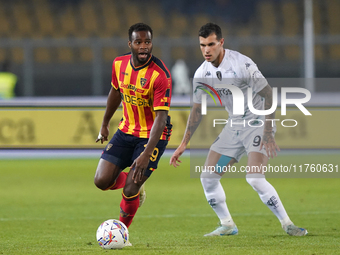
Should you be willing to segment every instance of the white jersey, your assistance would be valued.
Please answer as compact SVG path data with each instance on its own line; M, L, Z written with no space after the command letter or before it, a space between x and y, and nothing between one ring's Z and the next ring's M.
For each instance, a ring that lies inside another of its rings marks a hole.
M193 83L193 89L194 93L192 102L201 104L202 94L209 90L207 86L204 90L197 87L202 87L202 82L212 87L218 94L221 99L222 103L229 115L229 119L236 123L253 119L264 119L264 116L260 116L252 113L248 107L247 89L252 87L252 100L254 108L258 110L264 110L264 100L260 95L256 94L263 89L268 84L267 81L258 69L256 64L248 57L238 52L226 49L225 50L225 54L222 61L218 67L213 66L210 62L204 61L200 67L195 72ZM233 97L231 91L226 88L216 88L216 84L224 84L237 86L242 92L244 96L244 113L240 115L233 115Z

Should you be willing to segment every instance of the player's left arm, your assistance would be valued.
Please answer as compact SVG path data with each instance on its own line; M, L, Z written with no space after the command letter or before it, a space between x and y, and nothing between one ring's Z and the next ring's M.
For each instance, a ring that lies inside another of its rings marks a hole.
M132 178L135 183L143 178L144 172L148 166L150 158L154 150L162 135L168 120L168 113L170 105L171 98L172 82L171 77L159 76L155 82L154 89L154 95L153 106L155 113L155 117L153 125L150 131L150 136L147 144L143 152L133 163L130 168L130 169L134 168L134 172Z
M277 155L276 151L280 151L280 150L274 139L273 132L272 121L265 121L264 128L264 132L261 143L260 147L260 151L264 145L264 147L267 153L267 156L272 158ZM262 90L258 92L259 95L265 99L265 107L264 105L265 110L267 110L271 108L272 104L272 89L271 87L268 83ZM270 114L265 116L266 120L269 119L275 119L275 110L274 112Z
M137 158L135 160L131 166L130 169L134 168L134 172L132 178L133 179L135 183L142 180L144 173L148 166L150 158L156 146L159 141L162 134L167 123L168 111L164 110L157 110L159 111L155 111L156 116L152 127L150 133L150 137L148 142L142 154Z

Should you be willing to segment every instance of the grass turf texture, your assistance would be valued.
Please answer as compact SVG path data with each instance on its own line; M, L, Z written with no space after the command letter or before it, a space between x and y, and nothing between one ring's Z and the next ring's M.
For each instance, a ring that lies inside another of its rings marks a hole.
M0 254L169 254L339 254L340 179L269 179L277 190L292 220L298 225L308 229L310 235L303 237L291 237L285 234L276 218L260 200L256 192L246 183L245 179L221 179L226 192L228 206L239 229L239 236L203 237L205 233L212 231L217 225L218 219L205 200L199 179L189 178L189 158L183 158L182 166L176 169L167 165L170 158L164 157L159 166L146 185L147 200L138 212L129 230L133 247L127 247L121 250L102 250L96 242L95 236L97 227L106 219L119 218L119 205L121 198L121 191L100 191L93 185L93 178L98 159L22 160L1 160L0 168ZM303 164L307 162L336 161L338 155L314 155L312 156L281 156L276 159L285 164L295 161Z

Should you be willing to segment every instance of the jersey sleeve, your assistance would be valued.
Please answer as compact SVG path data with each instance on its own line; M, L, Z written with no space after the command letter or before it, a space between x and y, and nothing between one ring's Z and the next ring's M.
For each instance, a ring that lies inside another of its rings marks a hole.
M164 74L164 76L160 76L156 79L154 87L154 95L153 106L154 110L167 110L167 112L170 108L170 106L172 91L172 81L171 77L167 78Z
M201 75L202 71L200 67L199 69L197 69L194 75L193 82L193 102L199 104L201 104L202 98L202 94L205 92L199 88L202 86L197 82L201 82L203 81L202 74Z
M248 59L244 64L245 75L247 82L248 85L252 88L253 92L257 93L261 91L268 83L266 79L263 75L259 70L257 66L252 60L248 58Z
M117 77L117 73L119 74L119 72L117 72L116 67L117 68L119 68L116 61L113 61L112 70L112 76L111 83L112 87L113 87L117 90L119 89L119 85Z

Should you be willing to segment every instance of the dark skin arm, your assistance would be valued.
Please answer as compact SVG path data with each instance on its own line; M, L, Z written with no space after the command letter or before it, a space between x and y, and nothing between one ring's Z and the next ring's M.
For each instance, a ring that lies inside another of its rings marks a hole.
M156 116L152 127L150 133L150 137L148 142L142 154L134 160L133 164L130 167L130 169L134 169L134 172L132 178L133 179L135 183L142 180L144 173L145 169L146 170L149 163L150 158L156 146L159 141L162 134L166 125L168 113L168 111L164 110L157 110L159 111L155 111Z
M120 91L112 87L108 95L106 108L103 119L102 126L99 133L102 137L98 136L98 137L95 142L101 141L102 145L104 141L108 141L109 131L109 122L119 106L121 102L121 98Z
M192 136L196 130L200 123L202 119L201 110L201 104L197 104L195 103L190 113L187 124L183 139L181 143L173 154L170 160L170 165L172 165L175 167L179 166L179 164L182 161L178 158L182 155L186 148Z
M279 147L278 146L275 141L272 131L272 122L270 121L265 121L264 132L262 140L260 146L260 151L264 145L264 147L267 153L267 156L273 158L277 155L276 151L280 151ZM264 98L265 100L265 107L264 105L265 110L267 110L271 108L272 104L272 89L268 83L267 86L262 89L258 94ZM275 110L272 114L268 115L265 116L266 120L269 119L275 119Z

